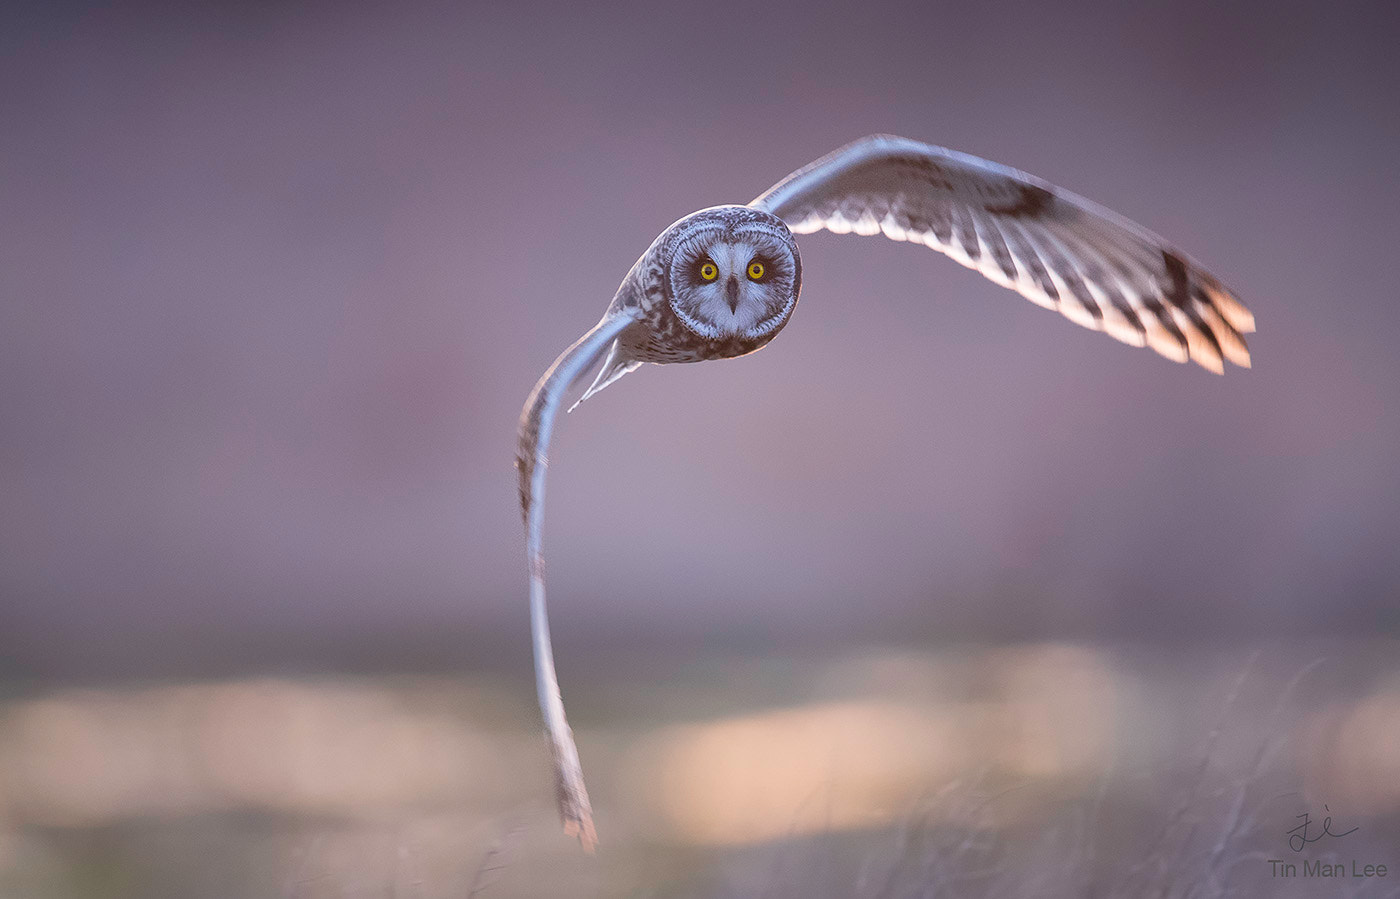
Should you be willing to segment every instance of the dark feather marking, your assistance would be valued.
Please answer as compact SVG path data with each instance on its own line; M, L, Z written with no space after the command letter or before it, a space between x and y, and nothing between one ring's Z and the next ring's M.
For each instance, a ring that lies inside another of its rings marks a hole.
M1050 191L1035 185L1020 183L1018 196L1014 202L1001 205L986 204L985 208L992 213L1017 218L1042 218L1053 202L1054 196Z
M937 211L930 210L924 213L929 228L939 243L946 246L952 242L953 225L946 211L941 210Z
M1189 306L1189 276L1186 264L1177 254L1169 250L1163 250L1163 256L1164 264L1169 283L1165 298L1173 305L1184 309Z
M1091 277L1095 277L1112 305L1139 334L1146 336L1146 330L1138 310L1111 277L1115 274L1129 285L1138 288L1140 294L1147 295L1141 288L1142 273L1134 270L1115 253L1081 238L1077 235L1061 235L1062 240L1073 239L1081 245L1080 256L1086 255L1086 250L1100 257L1103 265L1095 264ZM1159 288L1155 281L1146 286L1147 291L1154 291Z
M1131 310L1131 306L1116 284L1108 279L1104 279L1100 284L1100 288L1105 295L1110 305L1116 310L1121 311L1126 309Z
M1191 302L1191 282L1189 269L1180 256L1169 250L1163 250L1163 260L1170 283L1166 296L1171 303L1182 311L1213 349L1215 353L1223 358L1223 351L1218 339L1208 324Z
M1050 300L1058 302L1059 298L1059 292L1047 269L1038 255L1033 249L1028 248L1025 262L1038 287Z
M1060 277L1070 294L1070 299L1077 303L1097 322L1103 322L1103 311L1086 284L1080 268L1088 264L1083 250L1076 251L1073 245L1078 239L1072 232L1063 232L1047 224L1035 231L1045 238L1044 247L1047 254L1047 265ZM1062 294L1061 299L1062 306L1065 299Z
M1037 286L1048 299L1055 302L1059 302L1059 293L1050 275L1045 263L1040 257L1036 247L1024 229L1019 229L1021 233L1018 248L1020 252L1017 256L1018 261L1027 269Z
M1193 305L1183 308L1184 312L1204 338L1212 347L1215 354L1222 359L1226 358L1223 349L1216 335L1199 311Z
M1203 307L1212 309L1216 312L1220 329L1224 331L1226 336L1230 336L1244 344L1243 335L1233 326L1201 286L1193 282L1191 292L1193 299Z
M944 169L933 160L926 157L909 155L890 160L915 170L915 179L923 182L937 191L947 193L953 193L954 187Z
M1122 313L1136 330L1143 333L1143 328L1131 304L1116 282L1109 265L1090 260L1087 255L1092 252L1098 255L1100 251L1087 242L1081 242L1081 251L1078 257L1084 269L1085 276L1099 288L1110 306Z
M988 222L980 217L976 217L977 224L981 226L978 230L999 267L1008 279L1014 282L1018 276L1016 263L1001 232L994 223Z
M977 233L969 212L960 206L950 207L950 211L958 212L954 227L959 243L966 254L974 262L981 258L981 246L977 238Z
M1073 267L1059 247L1026 231L1027 242L1038 251L1038 257L1044 267L1046 280L1044 286L1048 294L1058 301L1062 298L1058 288L1050 276L1050 272L1063 276L1067 289L1073 273Z
M1181 308L1183 312L1201 334L1204 339L1211 345L1216 355L1223 359L1224 352L1219 340L1211 327L1193 303Z
M1102 311L1076 269L1073 265L1066 265L1060 272L1062 279L1070 290L1074 300L1080 304L1095 320L1101 320L1103 316Z
M1170 312L1159 299L1154 296L1146 296L1143 302L1144 306L1172 337L1176 339L1183 350L1189 351L1189 344L1186 337L1174 320Z
M896 224L906 232L922 235L932 230L931 222L919 214L912 212L896 203L890 208Z
M1118 311L1139 334L1145 335L1146 331L1145 327L1141 321L1137 311L1126 298L1119 296L1120 301L1113 304Z

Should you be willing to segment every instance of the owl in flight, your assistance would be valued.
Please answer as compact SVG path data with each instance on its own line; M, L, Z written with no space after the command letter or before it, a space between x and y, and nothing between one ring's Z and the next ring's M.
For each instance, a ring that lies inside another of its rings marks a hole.
M895 136L877 135L860 139L794 172L747 205L721 205L691 213L665 229L630 269L601 320L556 359L528 397L520 420L517 468L526 533L537 688L555 765L557 801L566 829L591 849L596 839L578 757L556 682L546 614L542 535L547 447L565 393L602 358L602 365L579 403L645 363L693 362L747 355L771 341L791 318L801 289L801 258L793 235L819 231L874 235L923 244L1083 326L1181 362L1191 361L1220 374L1226 361L1245 368L1251 364L1243 335L1254 330L1253 315L1217 279L1154 233L1090 201L1020 171L981 158Z

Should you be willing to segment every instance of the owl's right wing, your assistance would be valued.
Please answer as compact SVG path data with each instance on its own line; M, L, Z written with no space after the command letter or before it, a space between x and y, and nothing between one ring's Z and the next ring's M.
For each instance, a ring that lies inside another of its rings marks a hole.
M637 321L635 309L610 313L560 355L540 379L525 404L519 426L517 460L521 508L525 523L530 580L530 609L538 696L550 743L555 770L557 804L567 832L578 837L586 849L591 850L597 839L574 738L566 719L555 672L547 617L542 546L542 532L548 448L554 425L567 390L591 368L625 329Z
M1254 331L1254 316L1217 279L1154 233L1095 203L1013 168L956 151L888 135L874 135L845 146L789 175L750 204L779 216L796 234L826 229L835 233L882 234L892 239L925 244L1044 307L1057 310L1073 321L1136 346L1149 345L1162 355L1182 363L1190 359L1213 371L1223 372L1223 359L1247 368L1250 358L1242 334Z

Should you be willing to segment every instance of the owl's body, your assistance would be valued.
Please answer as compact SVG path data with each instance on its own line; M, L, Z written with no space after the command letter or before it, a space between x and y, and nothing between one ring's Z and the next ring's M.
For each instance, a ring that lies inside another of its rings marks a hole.
M768 344L789 321L801 290L801 260L793 234L823 229L921 243L1081 325L1180 362L1190 360L1219 373L1227 361L1247 367L1250 358L1242 335L1255 329L1252 315L1220 282L1157 235L1089 201L1019 171L975 157L897 137L877 135L852 143L794 172L747 206L716 206L687 215L663 231L630 270L601 321L560 356L536 385L522 415L517 463L531 577L531 606L539 697L554 755L558 803L567 828L590 847L595 839L589 803L555 678L545 608L542 525L546 449L565 392L602 358L599 373L579 403L644 363L696 362L744 355Z

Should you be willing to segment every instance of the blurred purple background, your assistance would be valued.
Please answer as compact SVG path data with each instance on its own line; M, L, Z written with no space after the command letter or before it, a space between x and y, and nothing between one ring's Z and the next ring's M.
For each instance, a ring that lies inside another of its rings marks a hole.
M524 549L511 463L518 410L539 373L601 314L627 268L666 224L701 206L750 200L789 171L862 134L885 130L1019 166L1109 206L1167 236L1235 289L1256 314L1255 369L1218 378L1078 328L928 251L872 238L806 236L800 313L770 350L726 364L643 368L564 420L554 448L546 538L560 664L577 667L607 648L686 653L735 646L1069 637L1234 638L1276 634L1400 632L1400 370L1396 248L1400 243L1396 35L1361 4L1310 10L1270 3L1117 7L1084 3L1003 7L913 4L857 14L811 4L463 7L49 8L0 26L0 679L209 674L254 669L528 667Z

